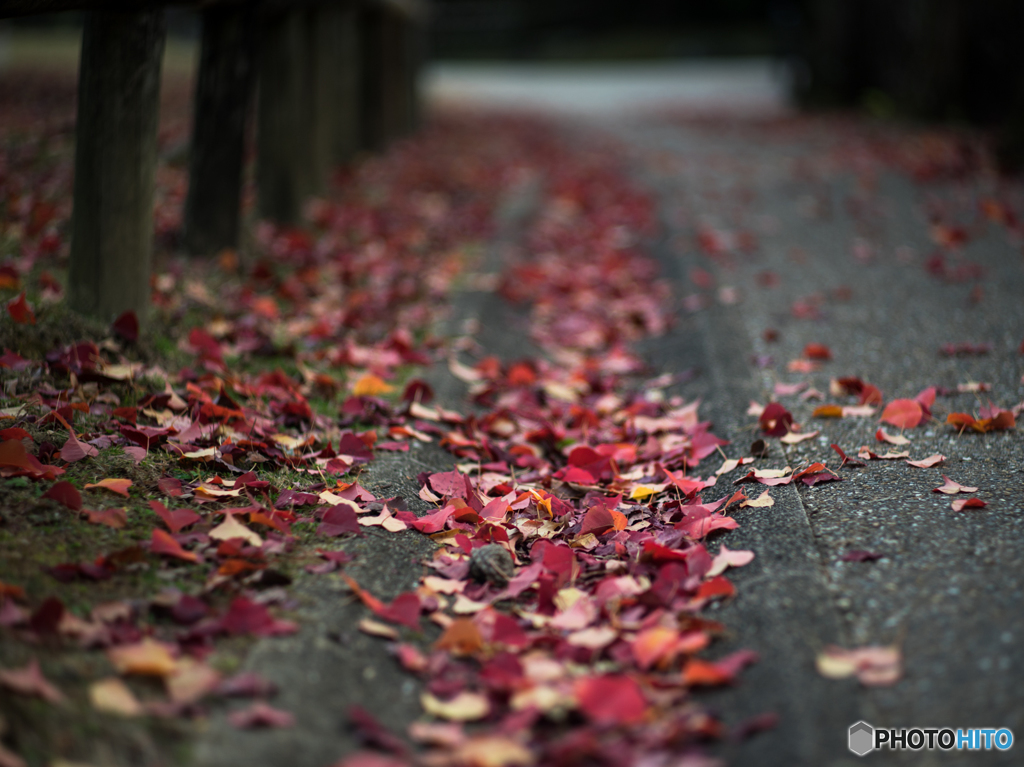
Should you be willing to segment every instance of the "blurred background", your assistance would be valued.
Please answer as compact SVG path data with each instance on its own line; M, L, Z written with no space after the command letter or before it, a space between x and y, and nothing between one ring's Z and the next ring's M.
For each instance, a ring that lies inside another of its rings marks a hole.
M993 129L1005 164L1019 168L1023 156L1018 138L1024 131L1024 48L1018 37L1024 26L1024 4L1018 0L718 0L714 3L647 0L431 0L426 45L428 65L423 73L430 96L546 106L619 109L639 102L676 101L715 106L860 110L874 117L973 125ZM70 69L75 67L81 14L67 13L0 20L0 71L32 66ZM198 14L185 6L168 10L169 37L165 73L186 75L194 69L200 29Z

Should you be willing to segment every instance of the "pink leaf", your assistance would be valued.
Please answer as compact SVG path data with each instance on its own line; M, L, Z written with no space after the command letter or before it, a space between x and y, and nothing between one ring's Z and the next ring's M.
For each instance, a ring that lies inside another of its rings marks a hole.
M247 708L228 714L228 720L231 725L240 729L275 728L281 728L292 727L296 720L291 713L273 707L263 702L256 702Z
M945 475L942 476L945 482L940 487L934 488L933 492L937 492L949 495L954 495L958 493L972 493L978 491L977 487L964 486Z
M947 458L943 455L939 454L933 454L933 455L925 458L919 461L915 461L907 460L906 463L917 468L930 468L943 462Z

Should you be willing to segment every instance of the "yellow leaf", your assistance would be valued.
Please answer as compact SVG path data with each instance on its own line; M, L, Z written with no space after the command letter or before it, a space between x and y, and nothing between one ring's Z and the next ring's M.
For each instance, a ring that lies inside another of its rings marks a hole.
M770 507L774 505L774 501L770 496L769 491L765 490L762 494L755 499L748 499L740 504L741 507L752 507L759 508Z
M640 500L648 497L659 491L655 488L650 486L638 485L631 491L629 498L635 500Z
M204 461L208 461L216 457L217 453L217 448L215 447L208 448L182 453L182 458L186 458L191 460Z
M147 637L136 644L118 646L108 649L107 654L109 659L117 671L122 674L134 674L165 677L175 672L177 668L177 662L172 655L167 645Z
M226 515L222 523L209 531L209 537L219 540L228 540L234 538L241 538L254 546L262 546L263 542L259 535L241 523L232 515Z
M369 618L364 618L359 622L358 626L361 631L372 636L376 636L388 639L397 639L399 635L397 630L391 626L374 620Z
M89 697L92 707L98 711L129 717L140 716L143 712L142 706L135 696L122 680L115 677L110 677L92 683L89 688Z
M455 721L471 721L480 719L486 716L490 709L487 697L482 694L464 691L444 702L428 692L422 693L420 697L421 704L426 712L440 718Z
M493 735L482 735L469 740L456 749L456 759L458 764L472 765L474 767L526 767L533 764L535 760L533 755L529 749L521 743L508 737Z

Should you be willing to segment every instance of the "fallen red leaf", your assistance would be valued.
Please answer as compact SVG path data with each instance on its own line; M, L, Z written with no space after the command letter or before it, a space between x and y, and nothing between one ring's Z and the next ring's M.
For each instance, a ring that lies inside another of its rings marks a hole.
M413 629L418 629L421 604L419 597L413 592L404 592L396 597L391 603L374 612L381 618L390 622L405 625Z
M227 633L234 635L251 634L257 636L275 636L294 633L297 629L297 625L290 621L275 619L270 613L266 606L243 597L236 597L231 603L227 612L220 620L220 628Z
M881 416L882 421L901 429L917 427L925 418L924 412L919 402L907 399L898 399L892 401L885 407Z
M82 506L82 499L80 494L71 482L65 481L54 483L41 497L57 501L57 502L74 511L80 510Z
M590 720L600 725L612 725L636 723L645 717L647 710L647 703L637 682L629 676L618 674L609 674L602 676L585 676L575 681L574 690L580 709Z
M36 324L36 318L33 309L27 302L25 292L22 292L14 299L7 303L7 311L16 324Z
M759 423L762 430L766 435L778 437L783 436L790 431L793 420L792 414L780 404L775 402L771 402L764 409L759 418Z
M177 533L184 528L200 521L201 517L190 509L179 509L169 510L163 503L153 500L149 502L150 508L160 517L167 526L171 533Z
M113 323L111 327L113 334L121 338L128 343L133 343L137 340L139 331L139 324L138 319L134 311L128 310L119 316Z
M832 354L830 349L825 345L818 343L809 343L804 347L803 354L806 358L814 360L821 360L826 361L832 359Z
M333 537L347 533L362 535L361 527L358 522L358 518L355 513L350 507L343 505L331 506L324 514L321 523L317 528L317 534Z
M975 497L953 500L950 507L955 511L963 511L964 509L983 508L987 506L986 502Z
M158 486L162 493L169 497L180 497L183 493L181 480L169 477L162 477L158 482Z

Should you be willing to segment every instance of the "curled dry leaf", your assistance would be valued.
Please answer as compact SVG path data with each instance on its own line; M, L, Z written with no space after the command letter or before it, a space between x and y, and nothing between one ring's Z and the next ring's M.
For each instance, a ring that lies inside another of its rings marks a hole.
M918 461L912 461L908 459L905 463L918 468L931 468L941 463L946 460L946 456L939 454L934 454Z
M755 499L749 499L740 503L740 508L744 507L765 508L774 506L774 501L770 495L770 491L766 489Z
M791 445L815 438L819 435L820 431L816 430L815 431L803 433L792 432L792 431L780 438L780 442Z
M877 441L891 444L899 446L910 444L910 440L906 437L902 435L892 435L888 433L880 427L876 432L875 436Z
M945 484L933 489L933 492L937 492L949 495L954 495L958 493L972 493L977 492L978 487L965 486L951 479L946 475L942 475Z
M729 567L740 567L750 563L754 559L755 555L753 551L741 550L729 550L724 544L720 544L720 553L714 557L711 567L705 575L705 577L711 578L721 574Z

